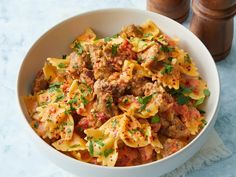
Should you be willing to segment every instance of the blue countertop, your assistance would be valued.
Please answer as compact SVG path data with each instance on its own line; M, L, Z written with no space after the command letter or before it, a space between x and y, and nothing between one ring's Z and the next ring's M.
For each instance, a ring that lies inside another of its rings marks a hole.
M0 92L3 93L0 98L0 110L1 114L0 123L0 177L68 177L72 176L63 170L57 167L40 154L22 128L16 101L16 80L19 67L26 53L34 42L45 32L50 28L59 22L67 18L83 12L101 8L116 7L125 7L142 9L146 8L146 0L101 0L97 1L91 0L72 0L68 1L60 0L6 0L0 0ZM187 175L189 177L206 177L210 176L219 177L231 177L236 176L236 108L236 41L234 37L231 52L227 59L217 63L217 67L220 75L222 88L221 97L221 105L218 119L216 123L215 128L227 147L233 152L231 157L202 168ZM183 25L187 26L191 16Z

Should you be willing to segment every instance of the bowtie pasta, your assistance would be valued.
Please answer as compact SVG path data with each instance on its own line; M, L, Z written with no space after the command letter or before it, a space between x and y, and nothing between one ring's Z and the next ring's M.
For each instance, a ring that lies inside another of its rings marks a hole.
M97 38L93 30L89 28L69 45L73 52L60 58L47 58L43 68L37 74L33 85L32 94L24 97L25 104L32 119L31 124L37 133L48 143L59 151L79 160L90 163L107 166L127 166L138 165L155 161L166 157L184 147L199 133L206 123L202 106L205 100L210 94L205 81L200 77L197 67L189 54L178 46L178 41L171 38L158 28L154 22L150 20L139 26L133 25L126 26L117 34L103 38Z

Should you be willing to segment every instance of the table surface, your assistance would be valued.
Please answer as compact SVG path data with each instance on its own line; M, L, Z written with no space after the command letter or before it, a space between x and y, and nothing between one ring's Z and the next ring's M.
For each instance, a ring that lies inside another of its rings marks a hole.
M29 0L0 0L0 90L3 94L0 98L0 111L2 115L0 119L0 177L58 177L71 176L67 172L57 167L40 154L28 137L22 127L16 102L16 80L19 67L26 53L34 42L47 30L59 22L67 18L83 12L101 8L116 7L125 7L142 9L146 8L146 0L101 0L97 1L91 0L72 0L68 1L60 0L37 0L33 1ZM218 119L216 123L215 128L226 145L233 153L231 157L186 175L189 177L206 176L223 177L231 177L236 176L236 114L235 116L236 106L235 102L236 96L236 81L235 77L236 71L236 41L234 37L232 50L227 59L216 64L220 75L222 89L221 96L221 105ZM190 16L184 24L187 28Z

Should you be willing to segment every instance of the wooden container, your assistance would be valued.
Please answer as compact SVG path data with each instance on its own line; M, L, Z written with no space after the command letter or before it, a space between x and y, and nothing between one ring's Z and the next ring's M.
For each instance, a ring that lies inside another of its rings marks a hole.
M148 10L164 15L173 19L181 23L188 17L189 12L190 0L147 0L147 10Z
M236 12L236 0L193 0L192 3L193 15L192 19L190 23L190 30L197 35L200 39L206 46L212 55L215 61L223 60L229 53L231 48L233 36L234 21L233 18Z

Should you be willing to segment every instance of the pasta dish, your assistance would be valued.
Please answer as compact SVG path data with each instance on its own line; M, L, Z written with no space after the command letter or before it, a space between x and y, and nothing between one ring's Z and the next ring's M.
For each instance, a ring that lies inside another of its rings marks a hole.
M103 38L98 38L92 29L88 28L70 44L72 52L59 58L47 58L43 67L36 75L32 89L32 94L24 97L24 102L31 119L31 125L40 137L57 150L76 159L89 163L106 166L133 166L152 162L166 157L176 152L185 146L199 133L206 123L204 116L203 103L210 94L206 82L202 79L194 62L190 55L178 46L178 40L171 38L166 34L151 20L139 25L130 25L122 28L120 32L111 36Z

